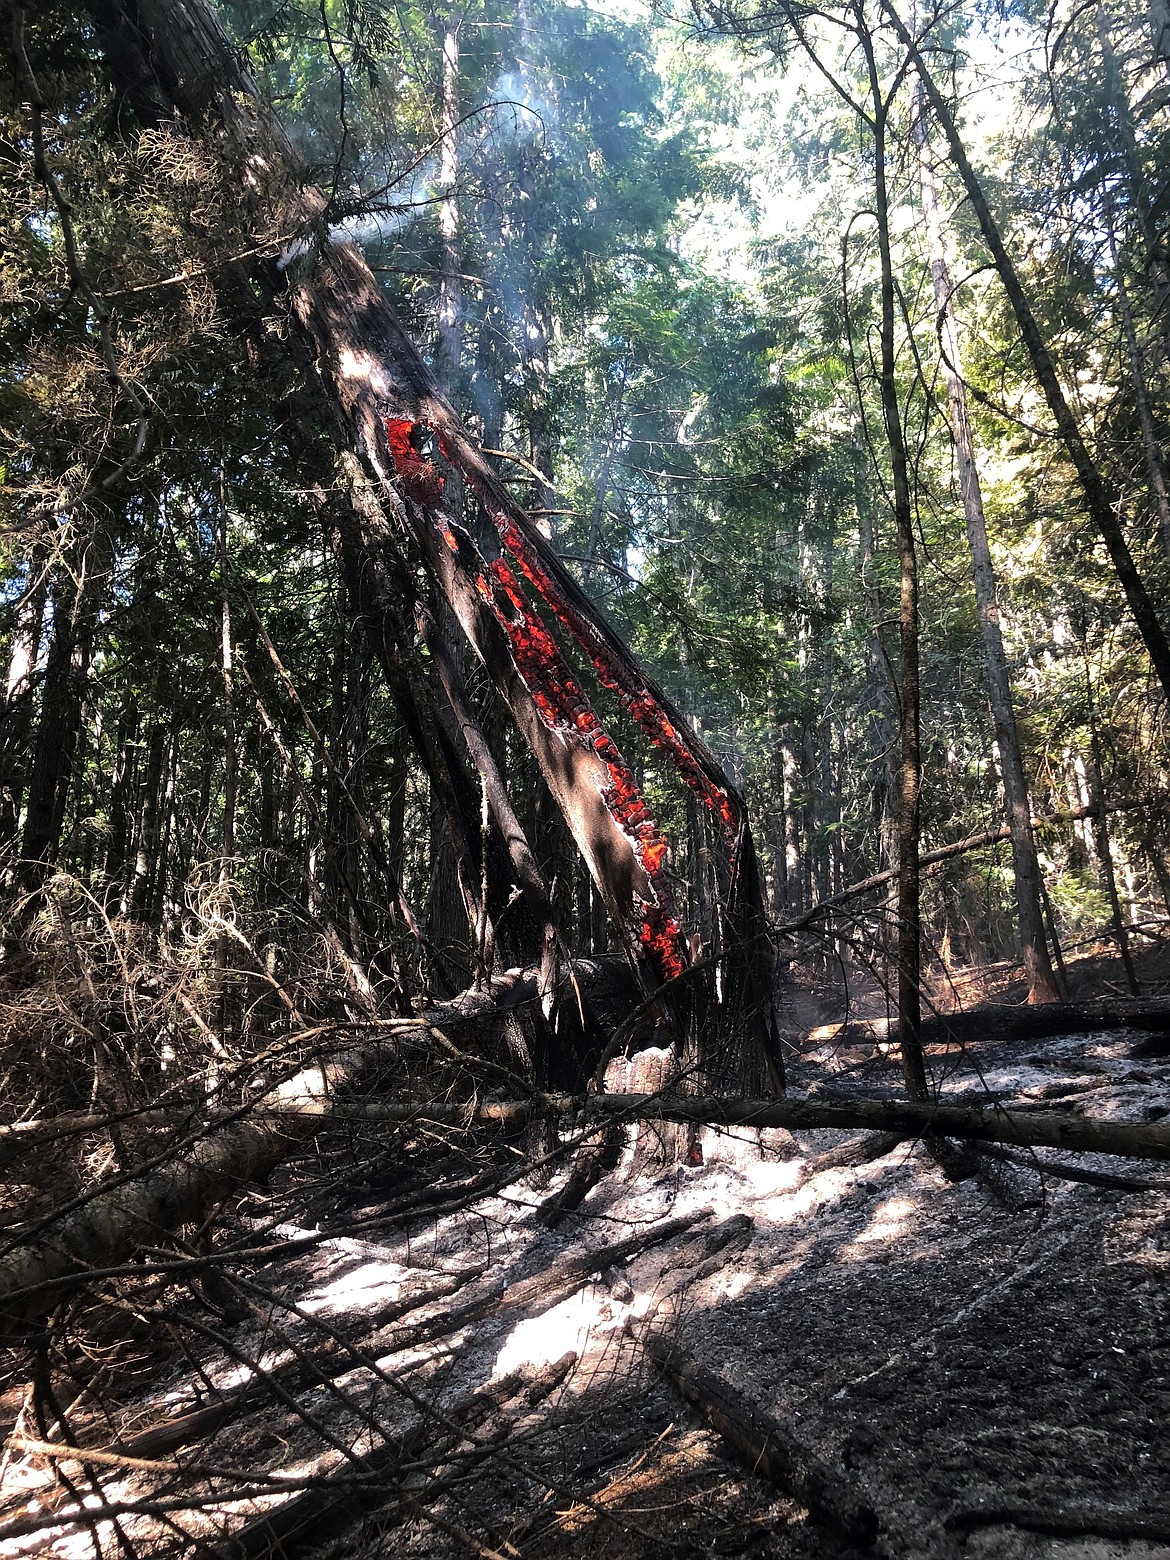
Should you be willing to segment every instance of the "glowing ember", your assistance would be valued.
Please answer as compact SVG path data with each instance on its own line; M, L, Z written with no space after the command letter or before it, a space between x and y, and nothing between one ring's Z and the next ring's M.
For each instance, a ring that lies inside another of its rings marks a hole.
M729 859L734 867L742 822L738 807L698 763L659 704L646 689L633 681L629 669L615 658L598 629L565 596L513 518L484 505L504 545L516 559L524 575L567 628L591 660L603 684L617 693L621 704L660 750L667 751L684 782L696 793L706 807L721 817Z
M602 791L603 802L628 839L645 874L653 898L644 904L637 944L664 981L680 976L688 963L682 929L670 910L672 898L666 872L670 848L652 819L633 774L610 735L605 730L547 628L527 603L520 580L503 556L475 577L475 589L507 636L518 673L546 725L553 731L574 731L604 764L611 783ZM512 518L492 510L469 475L468 480L522 574L584 649L600 677L656 745L669 753L684 780L722 820L733 865L740 824L737 807L698 764L653 696L633 682L627 669L615 659L598 630L568 601ZM444 482L433 464L422 457L418 447L423 426L404 419L385 419L387 440L396 471L408 496L425 509L453 551L459 546L446 516L438 509ZM451 451L440 436L441 451L450 461Z
M431 510L441 501L444 486L443 479L434 464L423 457L415 442L425 432L423 425L405 419L385 418L384 425L388 444L396 472L407 495L422 507Z

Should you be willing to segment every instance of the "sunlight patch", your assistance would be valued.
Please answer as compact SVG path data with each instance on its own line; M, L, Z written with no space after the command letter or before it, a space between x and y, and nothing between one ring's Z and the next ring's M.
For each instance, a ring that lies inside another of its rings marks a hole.
M905 1196L890 1196L876 1206L868 1224L849 1244L842 1247L840 1254L844 1260L864 1260L874 1254L871 1248L901 1239L908 1234L912 1218L921 1211L914 1200Z
M315 1290L301 1302L302 1310L313 1315L353 1309L364 1310L396 1298L403 1288L403 1269L400 1264L376 1260L362 1263L342 1273L339 1277Z
M561 1360L569 1351L581 1356L588 1350L591 1339L613 1331L623 1325L626 1309L590 1287L541 1315L521 1321L510 1333L495 1361L492 1379L497 1380L521 1369L538 1369Z

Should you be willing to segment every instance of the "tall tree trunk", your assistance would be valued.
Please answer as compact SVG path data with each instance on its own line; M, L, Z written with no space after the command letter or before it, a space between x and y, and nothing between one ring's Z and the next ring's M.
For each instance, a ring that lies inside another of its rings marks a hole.
M1015 264L1008 252L981 183L971 163L949 105L924 60L921 48L890 0L880 0L896 34L908 52L950 150L951 159L961 179L1013 311L1021 337L1062 442L1076 472L1087 511L1105 545L1165 696L1170 700L1170 644L1130 551L1119 518L1120 500L1098 470L1065 395L1050 351L1038 323Z
M163 807L162 789L165 758L169 740L169 730L160 718L156 720L148 742L146 764L138 801L138 828L134 870L130 891L130 912L135 919L145 922L152 920L157 907L155 891Z
M453 404L457 401L461 369L462 285L462 262L458 197L459 158L458 129L461 113L459 33L465 9L454 3L447 13L441 37L441 137L439 183L440 272L435 363L438 386Z
M1109 252L1117 294L1131 385L1138 415L1142 446L1151 495L1165 552L1170 556L1170 497L1162 454L1154 421L1149 391L1126 280L1119 259L1114 224L1113 201L1107 197L1105 214Z
M537 163L538 159L534 119L529 111L520 140L517 182L522 198L521 238L524 256L522 361L529 430L529 459L539 475L534 496L539 528L545 537L553 536L555 495L552 485L552 447L548 400L549 358L544 298L539 293L536 247L543 237L535 228L538 209ZM534 40L528 0L517 0L516 17L518 58L522 97L529 108L535 97L530 64Z
M961 371L961 351L945 242L936 193L933 156L919 85L916 126L919 154L920 185L948 402L949 421L958 467L984 657L985 681L1000 757L1003 788L1011 835L1018 928L1031 1003L1056 1001L1058 995L1044 934L1040 892L1040 871L1032 833L1028 792L1001 629L995 574L990 549L965 387Z
M897 943L898 1029L904 1078L911 1100L924 1100L928 1094L921 1038L921 923L919 858L921 763L919 660L918 576L908 458L896 384L895 290L890 234L886 158L888 104L879 81L870 34L862 26L860 34L868 71L873 118L876 216L880 263L881 326L880 389L884 428L889 449L900 572L899 626L900 670Z
M20 879L26 889L39 888L57 855L79 735L97 617L97 598L104 582L89 570L95 549L87 549L84 561L59 568L53 589L53 627L43 684L41 708L28 784L25 824L22 838Z
M1088 780L1093 816L1092 820L1101 872L1110 906L1113 933L1125 972L1130 995L1137 997L1140 992L1128 934L1117 886L1105 797L1102 759L1095 699L1086 638L1082 631L1081 641L1086 713L1089 728L1091 764Z
M868 765L876 777L870 788L872 803L871 818L878 841L877 871L894 866L897 852L893 755L897 738L897 686L880 635L885 615L875 572L876 545L873 506L863 472L859 433L855 441L856 459L855 489L859 537L858 569L868 628L864 643L866 683Z
M222 469L220 475L220 520L219 557L221 633L220 638L220 667L223 695L224 745L223 813L216 913L227 923L234 921L235 834L238 779L238 757L236 731L234 652L231 607L228 585L229 557L229 520ZM232 937L226 925L216 939L214 959L216 992L215 1001L217 1028L222 1040L228 1024L228 968L232 947Z
M5 699L0 714L0 850L10 847L16 838L27 778L25 771L28 739L34 715L36 670L41 641L48 588L48 574L41 551L37 548L30 559L26 573L24 594L18 605L9 649Z

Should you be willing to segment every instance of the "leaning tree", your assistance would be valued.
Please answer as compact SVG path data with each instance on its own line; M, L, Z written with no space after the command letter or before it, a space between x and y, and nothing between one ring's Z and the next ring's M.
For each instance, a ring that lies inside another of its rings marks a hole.
M207 0L93 0L88 8L125 106L118 123L195 139L215 156L223 183L259 239L249 254L220 264L215 281L235 310L282 321L281 337L300 375L288 418L310 449L329 443L335 467L315 488L322 524L446 820L467 905L480 933L491 916L476 789L459 780L466 763L434 705L434 681L420 676L415 632L421 623L514 886L534 913L542 1004L551 1010L561 960L548 893L503 779L463 694L445 624L416 610L419 570L446 603L532 754L594 881L644 999L666 987L661 1010L703 1032L706 1072L748 1087L783 1085L771 1003L773 965L745 799L716 757L612 630L469 436L355 244L338 232L328 196L314 182ZM596 679L707 810L724 847L726 893L717 945L704 950L679 922L668 876L669 847L627 761L587 693L588 677Z

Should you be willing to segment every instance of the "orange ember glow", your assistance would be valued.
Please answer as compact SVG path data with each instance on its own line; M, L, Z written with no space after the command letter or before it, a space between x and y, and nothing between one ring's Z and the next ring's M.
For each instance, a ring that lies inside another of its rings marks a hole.
M547 628L527 602L520 579L502 556L476 577L475 589L508 638L516 668L543 721L552 731L571 732L603 762L609 779L601 798L628 840L645 874L653 897L643 904L643 920L637 936L638 947L664 981L680 976L688 963L682 929L671 912L672 897L667 874L670 847L652 819L633 774L610 735L605 730ZM685 782L721 817L733 866L740 827L738 808L699 765L651 694L633 681L628 670L614 657L600 632L565 596L515 522L486 502L472 473L464 473L469 486L476 494L520 572L586 652L603 684L612 690L655 745L669 753ZM408 496L425 509L453 551L458 545L448 518L439 510L444 481L433 463L422 458L417 446L425 427L405 419L387 418L385 430L395 469ZM451 461L452 451L440 435L441 452Z
M414 441L425 431L424 426L406 419L385 418L384 425L388 444L396 472L407 495L422 507L431 510L440 502L444 485L442 477L433 463L423 458Z

